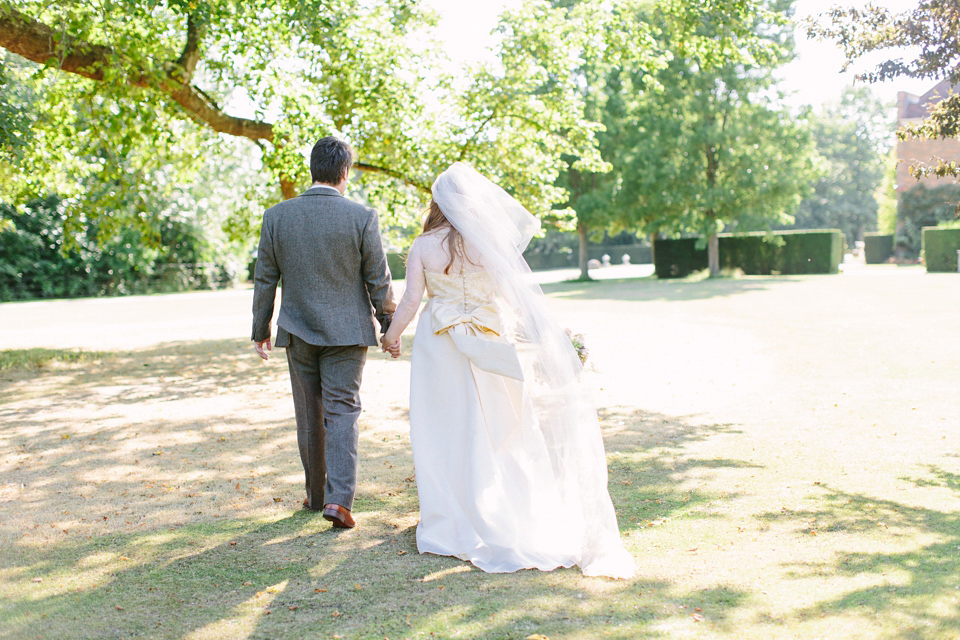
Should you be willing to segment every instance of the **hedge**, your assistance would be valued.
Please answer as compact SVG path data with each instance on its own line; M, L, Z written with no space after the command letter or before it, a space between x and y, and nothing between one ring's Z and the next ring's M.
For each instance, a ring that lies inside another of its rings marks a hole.
M661 278L680 278L685 277L691 273L708 268L708 258L706 248L696 250L697 238L681 238L668 240L654 239L654 262L656 275Z
M889 234L873 233L869 232L864 234L864 244L865 260L867 264L880 264L885 263L893 256L894 242L894 236Z
M388 267L392 279L397 280L401 280L405 278L405 273L406 269L405 265L406 257L406 253L389 252L386 254Z
M631 264L650 264L652 260L652 250L649 244L617 245L599 245L589 244L588 249L588 260L594 259L601 260L603 255L610 255L611 264L617 265L622 264L622 256L625 254L630 256ZM578 268L579 255L578 250L567 250L554 251L547 253L534 250L529 250L524 253L524 257L531 269L536 270L567 268Z
M842 231L834 229L822 230L798 230L778 231L771 234L760 232L745 234L719 234L719 256L721 269L739 269L749 275L838 273L844 247L844 236ZM655 240L654 253L655 271L658 277L667 278L684 277L696 271L708 268L707 247L696 250L697 238Z
M960 248L960 228L923 227L922 232L922 250L927 272L958 272L958 259L957 252Z

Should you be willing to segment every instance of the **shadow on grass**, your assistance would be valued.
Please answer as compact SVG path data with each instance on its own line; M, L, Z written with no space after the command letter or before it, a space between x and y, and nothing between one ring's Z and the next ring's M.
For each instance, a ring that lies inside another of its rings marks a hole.
M544 292L554 297L571 299L592 300L602 299L628 301L686 301L728 296L765 290L782 283L800 282L799 278L780 276L756 276L752 277L706 279L700 281L661 279L651 277L627 279L584 281L570 281L540 285Z
M690 624L689 602L699 603L707 620L721 628L748 594L726 585L671 596L675 586L664 580L613 581L583 577L578 569L489 575L455 559L417 554L414 534L417 506L409 442L405 434L365 431L361 436L360 484L355 509L361 527L352 531L335 531L315 513L298 509L303 483L290 416L271 411L223 414L223 407L246 401L252 391L273 385L287 402L286 367L258 367L245 340L170 345L117 355L102 362L0 383L0 416L4 450L11 454L0 499L0 530L6 543L0 553L1 637L39 636L88 638L151 637L451 637L518 638L538 632L553 637L659 638L663 621ZM637 547L649 523L666 518L695 517L704 504L734 497L681 487L691 473L739 472L753 467L744 461L684 457L685 447L734 429L729 425L702 425L688 419L617 407L601 413L610 467L610 488L628 546ZM112 402L99 410L93 428L63 422L56 407L93 406L107 388ZM23 390L39 383L48 401L38 408L21 401Z
M827 539L832 535L856 534L871 547L888 549L864 551L838 551L832 563L787 565L788 572L796 577L821 576L855 577L860 584L871 583L798 612L799 618L867 612L884 615L897 622L898 632L889 637L906 638L960 638L960 608L957 603L960 586L960 513L911 506L887 499L882 499L825 488L824 505L817 509L766 514L765 519L771 522L795 523L797 535L808 536L814 534ZM958 491L957 475L931 466L931 478L915 483L919 487ZM904 540L915 540L912 544L904 545Z

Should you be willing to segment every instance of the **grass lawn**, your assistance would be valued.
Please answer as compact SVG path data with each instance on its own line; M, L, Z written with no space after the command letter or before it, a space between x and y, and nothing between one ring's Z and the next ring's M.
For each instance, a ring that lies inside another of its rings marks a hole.
M880 267L834 276L668 281L646 279L544 285L563 324L586 335L610 469L610 487L627 547L637 559L639 574L630 582L584 577L576 570L489 575L455 559L418 555L415 544L417 497L406 419L408 356L394 362L371 350L364 378L357 530L337 531L318 515L300 509L302 482L284 354L259 362L245 338L170 342L128 351L0 351L0 638L822 638L960 638L960 338L960 276ZM223 313L210 294L211 313Z

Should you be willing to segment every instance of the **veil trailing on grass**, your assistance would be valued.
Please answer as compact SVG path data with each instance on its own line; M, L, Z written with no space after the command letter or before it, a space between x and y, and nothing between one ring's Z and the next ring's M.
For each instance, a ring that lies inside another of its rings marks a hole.
M568 335L557 323L548 308L545 296L534 280L522 254L533 235L540 229L540 221L504 190L464 163L455 163L438 177L432 187L433 198L451 225L461 234L470 253L477 254L496 284L508 317L515 325L513 336L523 372L524 390L549 453L554 482L559 487L570 525L582 541L578 564L584 574L628 578L636 571L633 559L625 550L620 538L615 512L607 489L607 466L595 407L581 381L582 365Z

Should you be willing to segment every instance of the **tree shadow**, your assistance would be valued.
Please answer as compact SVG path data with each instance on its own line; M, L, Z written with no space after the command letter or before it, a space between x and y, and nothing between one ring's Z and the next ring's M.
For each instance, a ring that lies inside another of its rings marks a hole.
M897 631L886 635L898 638L933 638L960 637L960 609L957 604L957 590L960 583L960 513L908 505L893 500L846 492L824 487L823 506L817 509L764 514L763 518L770 522L794 523L796 535L825 537L857 534L859 541L872 549L863 551L839 550L831 563L799 563L786 566L790 575L796 577L826 577L843 576L871 583L796 612L798 618L868 611L885 614L897 623ZM930 466L931 477L915 483L917 487L959 491L958 475Z
M488 575L456 559L417 554L414 531L418 509L412 459L407 434L370 425L406 419L406 406L380 408L375 420L362 418L356 531L335 531L316 513L298 508L303 486L284 363L261 366L244 339L176 344L116 355L101 362L0 382L4 483L0 489L0 570L2 637L41 635L100 638L148 637L403 637L452 636L515 638L537 633L571 636L598 634L613 638L660 637L663 620L690 620L689 602L702 602L706 619L721 627L748 594L731 585L676 594L670 581L640 578L624 582L584 577L577 569ZM636 550L649 523L693 512L706 503L736 498L683 487L688 475L752 467L745 461L685 457L685 448L721 433L735 433L733 426L615 406L601 412L601 424L610 465L610 489L628 547ZM278 398L275 402L228 411L265 388ZM35 386L41 403L26 397Z
M801 278L781 276L745 276L740 278L720 278L695 281L691 280L682 280L658 279L654 277L584 281L570 281L540 285L543 291L555 298L577 300L596 300L601 299L627 301L688 301L737 295L770 289L777 284L801 282Z

